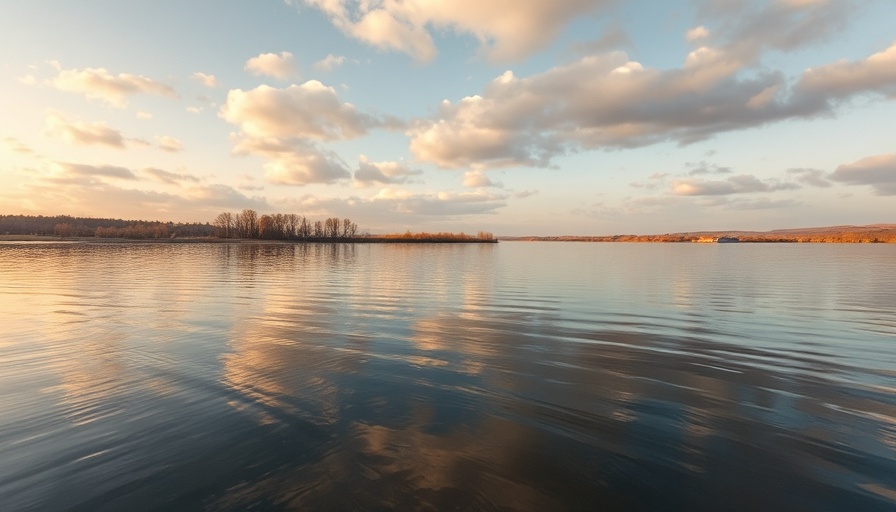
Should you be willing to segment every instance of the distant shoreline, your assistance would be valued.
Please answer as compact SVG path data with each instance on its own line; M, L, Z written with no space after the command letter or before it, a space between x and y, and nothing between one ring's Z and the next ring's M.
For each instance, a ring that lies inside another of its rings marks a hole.
M350 237L315 237L307 239L288 239L224 238L200 236L182 236L143 239L79 236L0 234L0 242L72 242L98 244L188 244L192 243L219 244L223 243L242 244L354 243L361 244L381 243L430 244L436 243L469 244L496 243L500 241L639 243L690 243L699 242L722 243L726 242L749 243L896 243L896 224L876 224L863 226L837 226L810 228L784 229L763 232L753 231L704 231L643 235L584 236L578 235L544 236L500 236L488 238L447 234L403 234L369 235Z
M783 229L763 232L753 231L706 231L643 235L581 236L502 236L496 237L502 241L593 242L666 243L681 243L704 242L722 243L735 241L739 243L896 243L896 224L875 224L863 226L836 226L812 228Z
M248 239L205 237L192 237L149 239L111 238L85 237L66 237L42 235L13 235L0 235L0 242L30 242L104 244L250 244L291 245L305 243L347 244L347 243L370 244L384 243L395 244L490 244L498 243L498 239L482 239L470 238L466 239L418 238L383 237L373 236L346 238L326 238L306 240L282 240Z

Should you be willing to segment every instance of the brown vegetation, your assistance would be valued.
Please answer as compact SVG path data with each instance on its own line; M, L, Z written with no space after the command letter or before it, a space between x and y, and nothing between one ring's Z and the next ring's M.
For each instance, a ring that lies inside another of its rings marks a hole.
M462 232L458 234L445 232L431 233L424 232L414 233L408 232L401 234L396 234L378 235L371 237L376 239L387 240L408 241L412 242L416 241L435 242L498 242L492 233L481 231L474 235L469 235Z

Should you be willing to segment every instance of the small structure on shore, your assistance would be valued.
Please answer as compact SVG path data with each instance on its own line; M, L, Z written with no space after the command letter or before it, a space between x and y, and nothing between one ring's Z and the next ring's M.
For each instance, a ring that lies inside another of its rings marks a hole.
M705 236L691 241L697 243L736 243L740 242L739 238L735 237L707 237Z

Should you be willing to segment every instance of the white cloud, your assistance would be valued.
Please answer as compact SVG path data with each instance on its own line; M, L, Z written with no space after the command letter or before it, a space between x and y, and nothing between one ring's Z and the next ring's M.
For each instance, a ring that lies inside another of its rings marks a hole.
M314 183L331 183L335 181L348 178L350 174L345 165L335 154L323 151L313 146L309 146L303 151L296 151L291 153L278 155L267 162L264 166L265 175L269 182L276 184L295 185L304 185Z
M173 137L169 136L156 136L155 138L158 144L159 149L168 152L179 152L183 150L183 145L181 141Z
M419 160L447 168L478 166L485 168L521 166L549 166L555 156L588 149L640 147L668 140L686 144L706 139L718 133L761 126L775 121L835 114L834 103L862 93L896 91L896 45L857 64L845 64L809 71L791 88L787 88L788 80L780 73L761 72L740 76L741 63L727 52L703 46L690 54L681 68L663 70L646 68L622 52L591 56L521 79L509 71L496 78L478 95L468 96L455 103L445 100L432 120L417 120L408 131L411 153Z
M52 79L53 86L60 90L81 94L92 99L99 99L119 108L124 108L127 104L127 98L132 95L140 93L161 95L173 97L178 96L172 87L143 76L124 73L113 75L103 68L86 68L82 70L73 69L69 70L60 70L56 77Z
M419 61L430 61L437 53L431 32L435 30L453 31L463 35L471 35L477 39L483 51L493 60L505 61L521 59L546 46L572 20L614 2L610 0L556 0L551 2L507 0L494 0L487 2L476 0L455 0L451 2L434 2L426 0L385 1L381 2L334 0L304 0L305 4L313 6L329 15L335 26L348 35L379 48L407 53Z
M896 98L896 42L888 48L881 52L875 53L864 60L855 62L841 61L835 63L806 70L796 87L798 91L827 97L844 98L860 92L877 91Z
M235 155L255 155L263 157L266 161L263 167L266 179L272 183L290 185L303 185L315 183L330 183L351 177L351 175L345 164L338 155L333 152L324 150L304 139L257 138L247 137L239 140L233 150Z
M503 186L500 182L495 182L488 178L483 171L475 170L465 172L463 179L463 186L473 188L496 187L501 187Z
M422 171L410 169L403 165L397 162L371 162L366 156L362 155L359 158L359 164L358 168L354 173L354 180L357 185L363 187L378 185L399 184L409 182L413 176L422 174Z
M90 123L75 121L69 121L61 114L51 110L45 117L45 134L60 137L70 144L83 145L103 145L123 149L126 141L120 131L111 128L105 123L100 122Z
M335 68L341 66L345 61L345 56L335 56L332 54L328 54L325 58L321 60L314 63L313 67L318 70L323 71L330 71Z
M701 25L693 28L687 31L685 36L687 41L695 41L707 38L710 33L705 27Z
M283 51L278 54L270 53L263 53L246 61L244 69L255 75L266 75L283 80L287 80L297 76L297 67L292 53Z
M307 138L321 140L334 140L354 138L365 134L369 128L378 124L377 120L360 112L351 104L341 102L333 89L313 80L302 84L279 89L264 85L248 91L237 89L228 91L226 103L221 110L221 116L230 123L238 125L246 136L261 138Z
M219 86L220 84L218 80L214 75L208 74L201 72L195 72L192 76L193 79L206 87L210 88L214 88Z
M891 153L866 157L855 162L838 166L836 170L828 177L832 180L853 185L870 185L878 195L896 195L896 153Z
M153 114L143 111L139 111L135 114L137 118L143 120L148 120L153 118Z
M369 128L388 124L361 112L351 104L341 102L333 88L325 86L317 81L309 81L304 84L278 89L263 85L249 91L231 90L220 113L221 118L241 128L235 139L234 154L252 154L261 156L267 160L264 166L266 177L274 183L301 185L312 183L330 183L352 176L345 164L335 153L321 149L315 141L331 141L355 138L366 134Z

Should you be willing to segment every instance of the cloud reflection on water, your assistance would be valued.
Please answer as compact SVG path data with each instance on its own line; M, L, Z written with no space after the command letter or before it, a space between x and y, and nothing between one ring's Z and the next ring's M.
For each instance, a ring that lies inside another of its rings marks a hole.
M764 284L787 280L776 293L755 284L726 289L714 286L713 275L765 264L744 253L699 253L715 248L505 244L484 246L226 244L194 247L88 247L35 249L25 255L39 271L21 275L0 258L0 269L12 294L4 294L8 335L0 350L29 363L30 374L0 360L0 383L8 393L9 414L0 423L0 450L7 476L0 476L0 502L49 506L69 503L80 509L113 509L141 503L147 508L274 509L481 509L485 510L642 509L789 508L886 510L892 503L896 406L891 396L896 384L884 343L894 331L885 319L870 334L860 326L892 310L892 291L861 270L852 281L880 300L842 320L824 317L871 299L801 284L800 262L777 261ZM864 364L869 353L846 345L880 351L878 366ZM806 290L814 290L801 311L793 306ZM678 262L670 282L669 258Z

